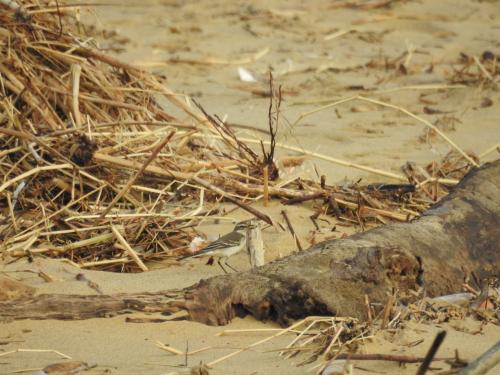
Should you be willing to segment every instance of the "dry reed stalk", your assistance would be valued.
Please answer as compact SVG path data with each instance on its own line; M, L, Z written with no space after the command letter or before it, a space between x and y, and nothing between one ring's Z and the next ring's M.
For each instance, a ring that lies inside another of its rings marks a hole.
M336 328L334 324L333 326L331 326L321 330L310 337L301 342L301 343L296 345L293 349L289 350L288 353L285 358L287 359L291 358L296 355L302 350L309 350L312 348L308 348L307 345L312 343L323 335L329 332L333 329L337 329Z
M323 354L326 355L330 352L333 347L333 346L337 341L341 333L343 332L344 328L345 327L340 327L337 331L335 335L327 347L324 351Z
M356 30L354 29L342 29L332 33L325 36L324 36L323 40L326 41L327 41L338 38L344 35L348 34L352 32L356 32Z
M334 102L313 110L300 114L296 121L293 124L294 127L304 118L313 114L339 105L350 101L359 100L375 104L381 106L397 110L418 121L433 130L438 134L474 166L478 166L477 162L466 153L438 128L428 121L416 115L402 107L378 100L365 97L360 95L356 95L338 100Z
M307 318L306 318L295 323L289 327L281 330L275 334L249 345L244 348L235 351L208 363L207 364L208 367L212 367L217 364L243 352L246 350L262 344L282 335L294 330L298 327L307 322L313 320L319 320L326 319L323 317L312 316Z
M372 309L371 307L369 298L367 294L366 293L364 297L365 299L365 303L367 311L367 318L368 324L371 324L372 322Z
M185 353L171 346L167 345L164 344L159 341L156 341L156 346L162 350L177 355L184 355Z
M422 84L420 85L410 85L376 90L371 92L378 94L384 94L401 91L425 90L444 90L461 89L468 88L468 86L463 84ZM295 101L289 104L292 105L309 105L318 104L316 105L325 104L331 104L337 100L332 98L324 98L320 99L316 99Z
M309 151L299 147L291 146L278 142L276 142L276 147L286 150L296 152L302 155L310 156L318 159L327 161L336 164L351 168L358 169L367 172L372 173L391 178L402 181L408 181L404 176L374 168L343 160L315 152ZM269 141L244 138L240 138L240 140L249 143L262 143L266 145L270 145Z
M286 210L282 210L281 213L284 218L288 228L293 238L299 251L303 251L304 250L296 233L289 218L288 214Z
M493 77L490 72L486 69L477 56L473 56L473 59L475 63L479 68L480 70L488 80L493 81L494 78Z
M478 157L480 160L483 159L489 154L495 151L496 151L500 152L500 143L497 143L486 150L480 154L479 153Z
M109 259L101 261L85 262L80 264L81 269L82 268L92 268L105 266L112 265L122 264L126 264L132 261L130 258L126 257L123 258L113 259Z
M423 194L431 182L437 184L433 188L440 196L467 171L459 159L446 159L427 177L412 171L415 182L420 183L417 194L386 194L367 190L363 187L346 188L319 185L312 181L278 178L277 169L269 163L268 177L264 178L262 159L255 154L259 146L270 145L270 150L263 155L274 160L274 147L406 182L408 177L276 143L280 96L269 82L273 95L268 114L270 140L245 139L237 135L238 126L228 125L199 106L193 107L190 100L166 87L162 78L89 47L89 36L82 33L72 5L59 1L59 11L50 0L17 0L20 9L29 9L26 19L8 8L0 8L0 35L12 42L0 44L0 173L0 236L3 240L1 252L9 255L24 256L40 254L62 257L76 265L125 271L148 268L143 263L148 259L181 256L196 234L195 225L210 217L217 220L221 199L244 209L251 215L272 225L272 218L252 205L267 190L269 198L288 198L301 199L311 194L333 196L346 221L354 220L354 209L364 222L383 217L392 220L404 220L402 205L418 214L429 206ZM189 121L180 121L166 111L156 99L163 95L175 108L189 116ZM162 137L168 138L174 128L184 129L168 142L168 152L161 153ZM120 245L109 246L111 224ZM356 199L360 188L366 198L361 210ZM127 250L133 262L124 262L120 246ZM116 228L127 228L121 235ZM261 58L265 51L251 58Z
M175 133L173 130L172 132L163 139L155 148L151 153L149 157L144 163L137 171L134 176L132 176L126 184L109 204L105 210L101 213L100 218L106 217L105 216L113 207L128 191L138 178L144 171L147 167L156 157L163 147L168 143Z
M36 168L23 173L10 180L6 181L4 184L0 185L0 193L10 186L14 184L19 181L38 173L44 171L54 170L58 170L68 168L68 169L73 167L69 164L61 164L57 165L51 165L42 167L38 167Z
M290 342L285 348L285 349L289 349L290 348L305 335L307 334L309 330L319 322L322 320L313 320L305 329L301 331L299 335ZM280 356L284 355L284 351L280 351L278 355Z
M381 325L381 328L384 329L387 327L388 320L393 309L394 303L396 302L396 298L394 295L390 295L385 305L382 316L383 317Z
M244 57L236 59L224 59L211 57L207 57L198 59L178 58L174 58L170 59L165 62L139 62L138 65L144 67L157 67L180 63L195 65L243 65L251 63L256 61L268 54L271 48L267 47L248 57Z
M72 96L73 114L75 120L75 124L78 128L82 126L82 122L81 115L79 108L79 96L80 86L81 66L78 64L73 64L71 69L72 73L73 88L72 92Z
M86 247L92 245L99 244L111 241L113 239L113 235L110 231L96 236L79 241L73 242L67 245L58 247L51 247L47 250L54 251L60 253L76 250L76 249ZM30 251L34 253L44 252L44 248L40 249L35 248Z
M268 166L265 166L263 169L263 190L264 206L268 206L269 198L269 170Z
M283 329L277 328L257 328L255 329L231 329L225 330L216 334L216 336L223 336L231 334L250 333L258 333L273 332L280 331ZM288 331L291 333L300 333L300 331Z
M0 353L0 357L8 355L15 353L22 353L20 352L29 353L53 353L58 355L65 359L71 359L73 358L59 351L50 349L17 349L15 350L8 351L6 352Z
M139 267L141 270L145 271L145 272L149 270L138 256L137 254L128 243L116 227L112 225L111 228L115 236L120 243L126 250L129 255L135 262Z
M356 203L349 202L338 198L334 198L335 202L341 205L343 205L351 209L359 210L364 213L386 217L399 221L407 221L408 215L398 213L390 211L373 208L366 206L360 207L360 205Z
M405 296L405 306L397 302L395 295L391 294L382 311L376 316L372 314L369 300L365 298L368 314L374 317L371 322L361 322L351 318L331 317L310 317L297 322L289 328L285 329L231 330L220 332L219 336L231 333L276 332L270 336L220 358L207 365L212 366L239 354L244 351L269 341L286 333L293 333L298 334L286 347L268 350L267 352L279 352L280 357L284 355L288 358L299 355L307 355L306 359L296 366L300 366L320 359L319 363L309 370L319 369L318 375L333 361L338 360L363 361L391 361L403 363L421 363L419 373L424 373L432 361L445 361L454 368L462 367L466 364L457 357L453 358L434 357L437 349L445 334L440 333L429 351L427 356L423 357L377 353L364 354L362 348L367 340L375 339L375 333L388 329L388 333L393 333L406 321L413 320L421 322L423 316L427 320L441 322L445 319L462 319L471 314L477 314L477 306L471 299L475 298L481 301L484 296L475 295L459 296L467 307L463 306L459 309L469 311L461 315L457 314L458 306L447 296L431 299L425 298L414 303L408 303ZM470 366L463 370L464 374L479 373L485 368L491 368L500 359L498 343ZM389 322L389 317L392 310L395 314L394 318ZM423 342L419 340L413 343L409 347ZM493 305L498 307L498 297Z

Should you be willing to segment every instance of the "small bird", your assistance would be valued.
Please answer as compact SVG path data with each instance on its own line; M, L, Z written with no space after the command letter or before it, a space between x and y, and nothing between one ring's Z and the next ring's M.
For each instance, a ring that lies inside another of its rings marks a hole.
M228 273L222 264L224 260L224 264L236 272L239 272L227 262L229 257L238 253L245 248L247 237L247 230L257 227L253 220L248 220L237 223L232 232L226 234L208 245L199 252L195 254L186 256L180 259L207 257L217 257L219 265L225 273Z

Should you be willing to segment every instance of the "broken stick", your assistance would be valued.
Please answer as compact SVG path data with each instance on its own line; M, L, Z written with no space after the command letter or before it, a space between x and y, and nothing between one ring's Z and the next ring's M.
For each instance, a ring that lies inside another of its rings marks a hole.
M171 131L154 149L149 157L145 162L135 174L135 175L131 177L127 183L102 213L101 212L100 218L104 218L110 211L114 206L128 191L138 178L144 171L147 167L156 157L163 147L168 143L175 133L175 131Z

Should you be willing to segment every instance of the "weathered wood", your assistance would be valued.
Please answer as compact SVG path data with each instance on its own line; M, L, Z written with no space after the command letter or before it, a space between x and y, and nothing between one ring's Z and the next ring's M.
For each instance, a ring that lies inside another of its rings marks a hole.
M309 249L247 272L220 276L205 280L183 291L169 291L154 293L82 296L68 295L44 295L20 294L17 299L0 302L0 319L82 319L127 313L132 311L171 312L186 309L193 320L214 325L226 324L237 315L253 314L257 319L271 319L286 325L291 320L310 315L339 315L363 318L366 312L364 298L367 294L371 302L385 303L389 291L398 290L398 297L412 296L411 291L423 286L430 297L460 291L463 280L467 273L473 272L480 278L500 275L500 160L471 171L448 196L412 222L391 224L346 238L321 243Z
M7 320L32 319L37 320L51 319L68 320L76 320L100 317L108 317L135 312L163 312L174 313L183 307L182 302L177 302L178 298L182 298L182 291L173 290L156 293L144 293L105 295L78 295L44 294L33 297L32 295L15 299L10 298L0 302L0 320ZM0 285L3 281L0 277Z
M321 243L308 250L282 259L245 273L226 275L204 280L189 289L186 294L187 301L186 306L194 320L214 325L225 325L236 315L252 314L258 319L271 319L286 325L291 320L306 316L327 314L365 318L364 295L368 295L372 302L385 303L388 291L396 289L399 296L411 295L410 291L424 285L428 296L437 296L460 291L464 278L469 272L473 272L481 278L500 275L500 160L470 172L450 194L418 218L409 223L394 223L346 238Z
M467 366L467 367L460 371L459 375L482 375L488 373L490 369L494 368L500 361L500 340L486 352Z
M247 229L247 252L250 259L250 263L252 267L257 267L265 265L265 250L263 241L262 236L262 231L260 227L259 221L256 219L250 219L253 221L254 227Z

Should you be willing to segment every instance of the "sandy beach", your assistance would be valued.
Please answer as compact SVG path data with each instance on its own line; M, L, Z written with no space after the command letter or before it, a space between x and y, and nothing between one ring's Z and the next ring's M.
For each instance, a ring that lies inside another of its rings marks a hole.
M492 147L500 141L498 77L483 77L480 66L472 68L479 80L459 78L461 54L480 57L488 51L500 56L500 6L492 1L392 1L386 7L344 6L345 1L208 1L148 0L138 1L98 0L96 8L82 7L79 15L85 24L116 33L105 39L99 31L94 34L103 50L127 62L142 66L167 77L167 85L189 104L193 98L209 112L227 120L242 138L267 139L268 76L271 69L276 85L283 85L282 121L278 132L278 159L299 154L289 148L309 151L302 164L288 171L284 179L299 176L317 181L322 174L331 184L362 179L363 183L395 181L389 177L338 164L333 158L400 175L400 167L408 161L422 165L442 158L455 147L404 111L409 111L437 127L459 148L479 156L491 149L481 160L497 160L500 154ZM210 362L274 334L280 326L246 317L223 327L211 327L188 321L153 323L126 323L126 317L163 318L159 315L135 314L77 321L47 320L24 320L0 323L0 374L29 373L64 359L56 353L28 352L5 353L19 349L51 349L96 366L85 373L94 374L155 374L184 373L185 358L157 348L157 341L181 351L207 349L189 356L187 366ZM98 285L103 294L151 292L183 288L222 272L220 268L207 266L202 259L178 263L150 263L150 272L126 274L79 269L60 260L35 257L33 264L24 259L0 266L0 273L37 288L35 293L96 294L95 290L75 278L79 273ZM467 318L448 322L407 322L393 332L380 332L366 343L361 352L424 356L440 329L448 334L437 356L453 356L456 349L466 361L476 358L500 339L500 326ZM294 339L294 334L285 334L214 365L209 374L314 374L314 362L299 367L303 355L286 360L277 353ZM286 207L302 245L348 235L362 230L352 226L339 226L335 233L325 231L312 239L312 203ZM297 251L295 242L289 233L266 227L263 232L267 263ZM359 361L354 364L354 374L415 374L419 364L400 365L396 362ZM250 218L248 213L227 204L226 221L204 223L197 229L214 238L231 230L235 221ZM273 217L280 218L281 204L276 201L256 207ZM239 254L230 261L239 270L250 269L247 255ZM439 374L450 369L449 365L439 361L430 373ZM238 69L244 68L256 82L242 82ZM181 119L187 116L165 101L166 109ZM267 329L260 331L220 335L224 330ZM38 271L50 275L51 283L38 276ZM327 108L321 108L344 98L346 102ZM335 219L321 224L324 229L333 225ZM499 365L488 374L500 373ZM378 1L348 3L374 4Z

